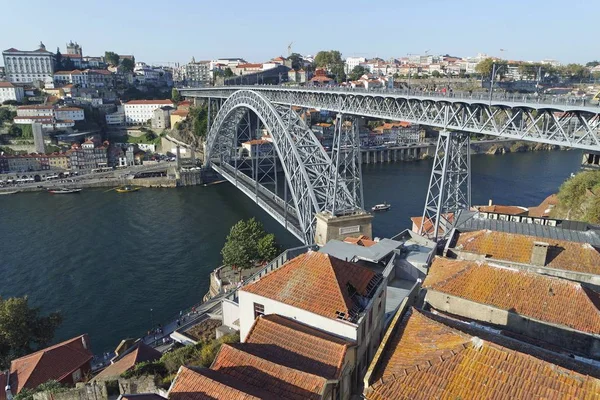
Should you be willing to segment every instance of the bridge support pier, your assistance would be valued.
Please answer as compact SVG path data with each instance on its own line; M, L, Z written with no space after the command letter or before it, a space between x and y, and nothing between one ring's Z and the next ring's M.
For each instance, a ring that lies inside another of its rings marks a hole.
M357 214L338 216L334 216L327 212L316 213L315 243L320 246L324 245L329 241L334 239L339 240L343 240L347 237L358 237L362 235L372 237L372 222L373 216L365 212Z
M462 210L469 209L471 205L470 145L470 138L468 134L459 132L440 131L435 154L423 216L419 233L435 240L448 235L454 226L457 215Z

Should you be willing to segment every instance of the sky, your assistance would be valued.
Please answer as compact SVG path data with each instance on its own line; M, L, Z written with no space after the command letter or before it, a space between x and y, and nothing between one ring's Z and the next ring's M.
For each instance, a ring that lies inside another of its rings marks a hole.
M287 45L292 42L292 52L315 55L320 50L339 50L344 58L350 56L397 58L412 54L448 54L465 57L482 53L507 59L533 61L544 59L555 59L565 63L583 63L600 58L600 37L598 20L600 1L586 0L506 0L502 1L440 0L303 1L243 0L216 1L210 0L97 0L78 2L49 2L45 0L1 0L0 48L4 50L12 47L22 50L34 50L42 40L48 50L55 52L58 46L63 53L69 40L77 41L83 48L84 55L98 56L107 51L135 55L136 60L153 64L186 63L194 56L197 61L223 57L241 57L250 62L263 62L279 55L287 56Z

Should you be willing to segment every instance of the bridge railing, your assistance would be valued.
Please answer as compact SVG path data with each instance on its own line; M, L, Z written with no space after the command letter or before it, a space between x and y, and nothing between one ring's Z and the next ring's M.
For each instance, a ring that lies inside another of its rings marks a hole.
M444 92L439 91L423 90L416 88L407 89L389 88L373 88L369 89L338 86L319 86L265 85L253 85L251 86L229 86L206 88L200 89L204 91L209 90L213 91L218 90L229 91L242 89L277 90L312 91L348 93L373 94L393 95L400 96L422 100L427 98L442 99L447 99L451 101L462 100L470 102L484 103L488 104L492 103L516 103L536 105L551 105L567 107L587 107L591 109L599 109L595 112L600 112L600 103L596 104L592 104L591 99L584 97L554 95L548 94L513 94L499 91L493 93L491 97L489 92L448 91ZM185 90L193 91L194 89L190 88Z

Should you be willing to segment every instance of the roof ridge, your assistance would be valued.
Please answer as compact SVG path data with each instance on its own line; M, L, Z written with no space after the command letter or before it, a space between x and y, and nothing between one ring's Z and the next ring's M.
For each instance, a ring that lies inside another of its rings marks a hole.
M328 267L332 272L336 282L335 287L336 288L335 292L340 296L342 301L346 306L349 312L354 305L350 295L347 296L347 300L343 291L345 288L340 287L340 278L337 269L334 265L336 259L332 259L332 258L329 254L316 252L316 253L320 254L324 254L328 262ZM341 309L336 311L342 311Z

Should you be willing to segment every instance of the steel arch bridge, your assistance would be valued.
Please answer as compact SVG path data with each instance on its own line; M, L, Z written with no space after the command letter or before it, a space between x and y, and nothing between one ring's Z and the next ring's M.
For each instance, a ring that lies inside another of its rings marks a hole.
M300 240L307 244L313 243L316 214L325 211L335 215L362 212L362 196L348 188L347 180L299 115L288 106L273 104L262 94L252 90L243 89L232 93L221 106L210 128L206 141L205 164L211 167L240 189ZM271 135L273 154L252 154L251 174L244 173L244 159L239 153L240 142L252 139L251 131L262 125ZM285 179L283 197L277 187L277 180L271 176L277 172L276 164L282 168ZM265 160L274 160L273 164L264 167ZM253 115L259 118L255 125L251 124Z
M479 97L460 92L451 97L425 93L415 94L410 92L394 90L352 90L337 88L266 86L226 86L195 89L181 89L181 94L186 97L210 99L231 99L239 91L251 91L261 96L263 102L269 103L279 113L293 106L326 110L344 115L369 117L409 122L441 128L423 214L421 233L436 237L447 234L453 225L452 216L471 206L470 147L469 135L473 133L564 146L589 151L600 152L600 107L516 96L510 97L501 96ZM322 151L313 146L310 150L316 153ZM354 147L359 146L359 142L355 140ZM336 177L330 176L330 181L334 181ZM335 193L331 190L322 193ZM324 205L328 199L322 199ZM332 164L334 169L340 167Z

